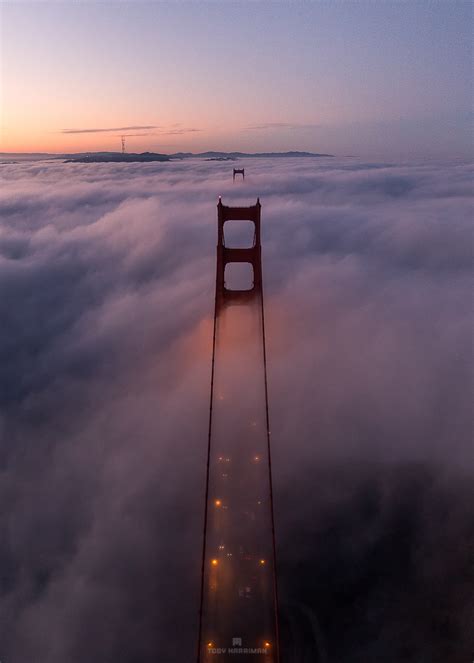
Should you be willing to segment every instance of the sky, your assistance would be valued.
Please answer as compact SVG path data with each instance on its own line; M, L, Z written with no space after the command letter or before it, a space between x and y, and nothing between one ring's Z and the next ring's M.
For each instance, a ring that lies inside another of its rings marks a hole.
M209 407L218 194L227 205L252 204L260 195L268 377L281 625L285 661L337 661L341 663L453 663L469 660L472 652L472 505L474 501L472 433L472 165L458 160L397 163L356 159L242 159L247 178L234 184L229 163L191 160L159 163L80 164L51 160L0 163L0 508L0 659L52 663L99 661L184 663L195 660Z
M471 155L472 91L472 4L461 0L400 2L229 2L2 2L1 7L1 114L0 151L59 151L120 150L120 136L125 134L127 151L180 151L227 150L260 151L305 150L335 154L387 158L432 157L466 157Z

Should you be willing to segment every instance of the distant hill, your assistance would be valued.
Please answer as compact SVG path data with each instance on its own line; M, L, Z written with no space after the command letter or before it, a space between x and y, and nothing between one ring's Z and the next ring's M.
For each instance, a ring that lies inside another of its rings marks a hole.
M264 153L224 152L219 152L209 151L201 153L186 153L182 152L170 154L160 154L148 152L139 154L125 153L95 153L76 155L72 155L66 162L92 163L101 162L148 162L157 161L182 160L191 158L195 158L220 161L233 160L244 158L284 158L307 157L331 157L334 155L295 151L287 152Z
M0 153L0 161L45 160L53 160L60 159L70 163L147 162L164 162L172 160L182 160L192 158L196 158L215 161L235 160L245 158L296 158L319 157L331 157L335 155L300 151L276 152L248 153L242 152L228 152L208 151L200 153L182 152L167 154L149 152L139 153L98 152L59 154L39 153Z
M65 161L67 163L97 163L120 162L124 162L128 163L133 162L161 162L170 161L170 157L168 155L148 152L138 154L134 153L93 153L85 155L76 156Z

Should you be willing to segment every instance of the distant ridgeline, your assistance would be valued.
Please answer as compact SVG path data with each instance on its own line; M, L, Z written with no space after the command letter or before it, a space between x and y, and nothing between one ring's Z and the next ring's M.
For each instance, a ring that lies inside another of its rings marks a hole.
M187 153L162 154L158 153L146 152L138 154L134 153L101 152L84 154L70 155L63 155L60 158L68 157L65 163L91 163L114 162L161 162L180 159L197 158L220 161L235 160L241 158L267 158L284 157L288 158L301 157L331 157L334 155L292 151L294 152L245 153L241 152L221 152Z
M195 159L202 159L210 161L231 161L243 158L284 158L307 157L334 157L334 155L328 154L295 151L283 152L248 153L240 152L219 152L210 151L201 153L194 153L182 152L170 154L165 154L149 152L139 153L104 152L72 153L53 154L49 153L24 153L0 152L0 163L15 163L20 161L55 160L63 160L67 163L136 162L164 162L172 160Z
M147 152L139 154L133 153L92 153L84 155L78 155L66 160L65 163L92 163L115 162L157 162L170 161L171 159L169 155Z
M194 154L192 153L177 153L169 156L172 158L200 158L216 160L225 160L243 158L271 158L280 157L284 158L303 157L331 157L335 156L331 154L315 153L300 151L278 152L247 153L243 152L216 152L211 151L207 152Z

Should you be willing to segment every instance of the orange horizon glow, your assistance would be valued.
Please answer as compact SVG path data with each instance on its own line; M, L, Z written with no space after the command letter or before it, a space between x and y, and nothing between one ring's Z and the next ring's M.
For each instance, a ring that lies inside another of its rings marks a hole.
M128 153L152 152L161 153L218 151L241 151L245 152L307 150L315 149L311 145L304 141L282 136L279 138L273 134L273 146L267 146L268 133L264 136L252 131L238 121L234 124L193 127L198 122L189 120L176 127L177 122L172 122L156 131L132 134L108 131L107 127L124 126L136 123L136 119L119 119L102 122L97 119L90 122L89 127L104 127L104 131L76 133L64 133L64 129L57 129L58 124L73 128L82 124L63 120L54 127L49 122L41 126L27 117L21 118L21 113L17 114L15 105L5 103L0 118L0 152L9 153L40 153L57 154L95 152L122 152L121 138L125 135L125 146ZM139 124L154 124L145 120Z
M170 135L162 134L139 135L129 136L126 132L122 133L104 132L76 134L67 134L60 131L51 130L45 131L37 127L21 129L11 123L9 127L2 126L0 136L0 152L31 153L35 152L57 154L67 153L104 151L121 152L121 137L125 134L126 152L153 152L204 151L213 142L208 140L208 132L201 130L198 137L184 131L182 135L173 134L171 128ZM110 126L115 126L114 122L109 122ZM119 121L118 125L127 124Z

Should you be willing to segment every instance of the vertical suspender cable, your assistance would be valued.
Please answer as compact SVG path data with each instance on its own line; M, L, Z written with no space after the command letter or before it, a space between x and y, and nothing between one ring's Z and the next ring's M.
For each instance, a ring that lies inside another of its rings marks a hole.
M272 479L271 449L270 438L270 427L268 397L267 367L266 348L266 340L264 310L263 281L262 279L261 288L261 308L262 330L263 355L264 373L265 397L266 430L267 434L267 446L269 470L269 483L270 497L271 519L272 534L273 562L274 600L275 622L277 645L276 649L277 653L277 663L280 661L280 644L279 621L279 611L278 592L276 552L275 524Z
M216 281L213 332L212 356L210 397L209 406L208 441L207 450L206 481L204 518L203 533L202 557L201 574L201 592L199 614L199 628L197 658L197 663L200 663L201 659L202 629L203 613L204 591L205 563L208 505L210 465L211 441L212 419L214 380L215 354L216 344L217 316L218 298L217 283L218 275L216 270Z

